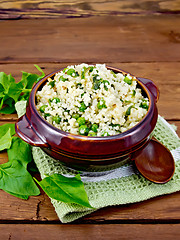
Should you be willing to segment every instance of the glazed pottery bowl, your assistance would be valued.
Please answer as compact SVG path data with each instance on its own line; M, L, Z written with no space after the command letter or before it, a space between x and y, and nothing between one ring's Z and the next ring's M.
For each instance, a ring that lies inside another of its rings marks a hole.
M29 104L26 110L26 114L20 118L16 124L16 131L19 137L31 145L39 147L50 156L57 159L62 163L71 168L86 171L102 171L117 167L121 165L126 161L133 158L133 154L137 154L137 151L145 146L150 139L150 135L156 124L158 115L156 103L159 95L159 91L155 85L151 80L142 78L137 78L137 86L142 89L143 95L148 97L149 101L149 108L146 115L140 122L130 129L120 134L103 137L94 137L75 135L61 130L48 123L38 112L36 106L36 94L38 90L42 89L48 78L53 78L54 75L63 69L60 69L49 74L39 81L33 88L29 100ZM113 71L116 73L128 74L124 71L113 67L107 67L108 69Z

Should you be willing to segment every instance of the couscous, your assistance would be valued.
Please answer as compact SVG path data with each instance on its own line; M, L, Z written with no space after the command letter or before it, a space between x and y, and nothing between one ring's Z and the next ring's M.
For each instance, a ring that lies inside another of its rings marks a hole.
M53 79L49 78L47 83L43 87L36 95L36 106L41 116L46 119L47 122L60 129L74 134L90 136L106 136L119 134L131 128L139 122L146 115L149 105L148 97L142 95L141 89L137 87L137 83L136 78L131 76L128 74L116 73L106 68L105 64L88 65L83 63L83 64L73 66L69 66L63 70L55 74Z

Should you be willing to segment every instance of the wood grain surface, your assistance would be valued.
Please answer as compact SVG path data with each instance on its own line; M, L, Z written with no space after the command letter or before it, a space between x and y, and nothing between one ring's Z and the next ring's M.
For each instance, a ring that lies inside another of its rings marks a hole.
M166 240L169 239L174 239L178 240L180 233L180 224L170 224L162 225L158 224L154 225L152 224L147 224L143 225L141 224L123 224L119 225L117 224L105 224L99 225L95 224L85 225L87 224L77 225L72 224L60 225L56 224L52 225L48 224L44 225L45 224L31 225L26 224L20 225L14 224L8 225L0 225L0 230L2 239L22 240L26 239L37 240L41 240L52 239L50 240L65 239L69 240L71 239L75 240L80 239L85 239L90 240L95 239L99 239L118 240L116 239L131 240L138 239L142 240L146 239L147 240L154 239L154 235L158 239L162 239Z
M84 18L70 19L42 19L38 20L2 21L0 23L1 34L0 43L1 48L0 55L0 63L18 63L51 62L58 62L62 63L69 62L108 62L112 63L117 62L180 62L180 18L175 15L160 16L130 16L118 17L112 16Z
M161 14L165 13L171 14L175 13L176 14L180 12L180 5L178 0L173 0L169 1L163 0L150 0L152 1L144 0L138 0L140 1L132 0L121 1L115 0L111 0L107 1L101 0L90 0L86 1L72 0L67 1L61 0L55 0L51 1L47 0L44 1L36 0L27 1L23 0L16 1L10 0L6 1L2 0L0 2L0 19L10 19L45 18L50 18L83 17L95 16L108 15L123 15L132 14L136 15L143 14Z
M10 73L19 81L21 77L21 71L39 73L33 64L37 64L47 73L64 67L68 65L82 63L105 63L111 66L117 67L129 72L138 77L148 78L154 81L160 90L160 98L158 102L159 114L178 127L177 133L180 134L180 5L178 0L150 0L143 0L137 1L133 0L121 1L114 0L106 1L100 0L80 1L76 0L64 1L37 1L6 1L0 0L0 19L4 19L0 24L1 33L0 42L0 71ZM4 240L39 239L141 239L180 239L180 192L154 198L143 202L118 206L114 206L101 209L70 224L61 224L49 199L42 190L40 196L30 197L27 201L19 199L0 190L0 239ZM5 115L0 114L0 125L9 122L14 122L18 119L16 114ZM7 154L4 150L0 155L0 164L8 161Z

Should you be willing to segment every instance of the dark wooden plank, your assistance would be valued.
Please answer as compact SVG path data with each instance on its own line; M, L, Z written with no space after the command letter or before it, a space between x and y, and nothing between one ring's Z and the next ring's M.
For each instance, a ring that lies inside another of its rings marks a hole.
M117 67L126 71L128 71L136 76L148 78L153 80L156 84L160 90L160 98L158 104L159 113L167 119L169 120L174 119L180 119L180 110L179 106L180 98L180 91L179 93L180 85L180 70L179 72L180 66L180 62L166 62L144 63L145 62L139 63L136 62L132 63L125 63L117 62L111 63L107 62L106 64L112 66ZM25 64L0 64L0 71L4 71L8 74L12 73L12 74L18 82L21 78L21 70L34 73L38 73L37 69L31 64ZM78 64L76 63L72 63L39 63L39 66L43 68L44 72L47 74L58 69L65 67L72 64ZM14 113L10 115L0 115L0 120L8 120L10 121L18 118Z
M147 62L158 61L162 62L166 61L171 62L180 61L180 39L179 35L180 29L180 19L178 15L157 15L155 16L125 16L121 17L117 16L91 17L92 18L50 19L31 20L11 21L0 21L1 34L0 43L1 47L0 62L33 62L82 62Z
M150 200L138 203L112 207L105 208L97 211L83 218L78 222L88 222L117 221L144 221L148 222L167 221L180 221L180 202L179 200L180 196L180 192L169 195L161 196ZM30 197L27 201L19 199L4 192L5 191L0 190L0 209L2 209L0 212L0 223L11 220L14 221L19 220L32 222L37 221L58 221L58 218L48 196L42 192L40 196L34 197ZM6 152L0 153L0 163L4 163L8 160ZM176 122L169 122L171 123L175 123L178 128L177 132L180 136L180 121Z
M180 239L180 224L167 224L163 225L157 224L156 225L150 224L146 225L140 224L112 224L94 225L90 224L84 225L67 225L69 224L61 225L56 224L54 225L47 225L39 224L35 225L19 224L4 224L0 226L1 238L3 239L22 240L26 239L41 240L52 239L50 240L59 239L78 239L82 240L87 239L87 240L98 239L109 239L111 240L124 239L132 240L136 239L145 240L161 239L165 240L170 239Z
M0 19L9 19L32 18L52 18L67 17L71 16L76 17L84 17L98 15L103 15L112 14L116 15L131 14L145 14L168 13L176 13L180 11L178 0L167 1L163 1L157 0L158 1L139 0L141 1L131 0L122 1L112 0L108 1L100 0L95 1L93 0L85 1L71 0L67 2L62 0L58 1L57 0L51 1L48 0L44 1L36 0L38 1L11 1L13 0L6 1L0 0Z

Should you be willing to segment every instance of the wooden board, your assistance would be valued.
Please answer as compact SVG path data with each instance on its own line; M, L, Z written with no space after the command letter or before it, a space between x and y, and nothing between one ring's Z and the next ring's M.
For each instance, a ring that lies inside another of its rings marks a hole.
M79 221L88 222L98 222L114 220L131 220L141 222L144 220L147 222L152 222L163 221L163 219L166 219L174 221L179 221L180 219L179 210L180 212L179 200L180 196L180 192L173 194L169 195L155 198L150 200L139 203L132 204L128 204L123 206L112 207L99 210L85 217ZM0 209L2 209L0 213L0 223L6 221L13 221L18 220L31 222L38 221L58 221L58 218L48 196L42 192L40 196L30 197L28 201L19 199L4 192L5 191L0 190ZM6 152L2 152L4 153L0 153L0 163L4 163L8 160ZM169 122L171 123L175 123L178 128L177 132L180 136L180 121L176 122ZM0 126L3 122L0 122Z
M93 0L85 1L71 0L67 1L59 0L50 1L48 0L42 1L38 0L34 1L26 1L22 0L18 1L6 1L0 0L0 19L12 19L35 18L49 18L72 17L85 17L97 15L99 16L104 15L113 15L135 14L135 15L140 14L173 13L178 13L180 10L179 0L166 1L154 0L150 1L146 0L138 0L140 1L132 0L121 1L115 0L106 1L102 0Z
M1 48L0 57L0 63L21 63L52 62L58 62L62 63L71 62L111 62L134 62L138 63L143 62L171 62L180 61L180 38L179 34L180 30L180 18L175 15L160 15L148 16L122 16L124 17L113 16L67 19L56 19L56 22L52 19L29 20L13 21L0 21L1 34L0 43Z
M18 240L30 239L33 240L44 240L49 239L53 240L60 239L74 240L78 239L82 240L87 239L87 240L98 239L104 239L115 240L119 239L132 240L137 239L142 240L146 239L147 240L161 239L165 240L174 239L180 239L180 224L155 224L157 225L149 224L104 224L100 225L94 224L83 224L79 225L69 224L64 225L52 224L54 225L46 224L47 225L41 224L34 225L22 224L6 224L0 226L1 239Z

